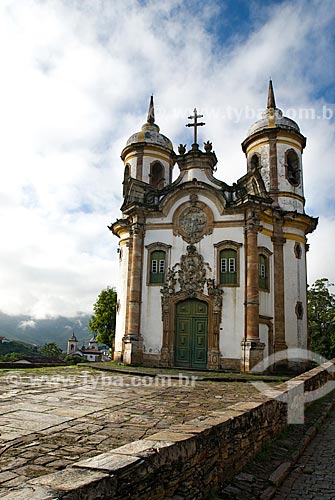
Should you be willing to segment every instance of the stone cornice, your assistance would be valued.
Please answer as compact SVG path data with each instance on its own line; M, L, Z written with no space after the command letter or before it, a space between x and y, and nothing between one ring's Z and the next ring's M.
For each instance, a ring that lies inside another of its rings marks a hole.
M245 139L241 144L243 152L247 153L248 148L254 141L259 139L264 138L268 140L276 140L278 136L282 137L285 133L288 137L293 137L298 140L301 146L302 150L306 147L306 138L299 132L291 129L287 129L280 127L276 127L274 128L265 128L256 132Z

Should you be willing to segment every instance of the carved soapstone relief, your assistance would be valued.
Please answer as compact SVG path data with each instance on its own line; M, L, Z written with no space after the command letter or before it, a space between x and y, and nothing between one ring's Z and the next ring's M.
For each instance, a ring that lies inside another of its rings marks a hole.
M221 300L222 290L216 287L213 279L209 278L212 272L212 271L208 263L204 261L203 256L198 253L195 246L191 244L187 246L187 253L181 256L180 263L175 264L172 268L168 270L167 277L167 282L161 290L162 295L165 300L170 296L181 294L192 297L199 293L205 293L207 290L207 295L217 297L218 305L221 305Z
M179 220L179 224L180 228L184 231L186 236L194 241L198 241L203 235L206 229L207 222L207 218L205 212L201 208L195 207L190 207L185 210L181 213Z
M205 212L209 210L203 203L197 201L197 195L190 195L190 202L192 202L179 212L176 222L176 226L174 229L174 233L181 236L187 242L192 244L196 243L202 239L202 237L212 232L212 228L209 227L209 222L207 213Z

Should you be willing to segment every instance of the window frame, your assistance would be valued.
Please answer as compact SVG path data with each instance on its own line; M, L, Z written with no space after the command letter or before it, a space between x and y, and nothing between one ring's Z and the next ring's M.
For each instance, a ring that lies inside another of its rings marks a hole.
M259 170L261 167L261 155L257 152L253 152L250 156L249 165L250 169L252 169ZM253 158L256 157L257 159L257 165L256 162L253 162Z
M168 264L169 262L171 245L168 245L164 243L159 242L155 242L146 246L147 252L147 265L146 282L147 286L161 286L165 284L167 274ZM162 281L156 282L151 282L152 270L152 261L156 260L157 270L157 274L163 275ZM153 252L165 252L165 258L163 259L152 259ZM164 271L161 273L159 271L162 265L162 262L164 262Z
M165 167L160 161L156 160L150 164L149 183L152 187L159 190L164 188L165 182ZM160 169L160 174L161 176L159 180L158 178L158 181L154 183L154 170L159 167Z
M266 292L270 292L271 286L271 264L270 259L272 255L271 251L265 247L258 247L258 283L259 291ZM264 276L261 276L261 266L263 266ZM264 280L264 286L261 286L261 279ZM264 259L264 263L260 262L261 257L265 258Z
M218 286L223 287L240 287L240 249L244 244L229 240L224 240L214 245L216 252L216 281ZM227 283L221 282L221 276L226 273L222 271L222 261L226 259L226 264L227 274L236 274L235 283ZM231 257L223 258L221 256L223 251L235 251L235 258ZM232 272L228 271L231 269L232 260L234 260L234 264L235 270Z
M301 184L301 159L298 154L296 150L292 148L291 148L285 151L285 177L289 184L295 188L299 187ZM289 155L293 153L296 157L296 160L298 165L295 171L297 175L297 179L296 182L292 182L292 179L290 179L289 174Z

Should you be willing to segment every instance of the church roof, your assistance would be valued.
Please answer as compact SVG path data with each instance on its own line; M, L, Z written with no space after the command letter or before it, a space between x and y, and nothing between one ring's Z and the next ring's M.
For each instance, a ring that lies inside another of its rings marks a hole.
M172 151L173 147L172 142L164 135L160 133L160 128L155 122L153 96L151 96L148 111L147 122L142 126L141 131L135 133L127 140L126 147L135 144L140 143L144 143L161 146Z
M284 116L281 110L276 107L274 93L273 89L272 80L270 80L269 85L267 103L267 108L262 114L261 118L254 123L250 128L247 134L247 138L248 137L264 129L272 128L276 127L281 128L287 130L291 130L300 133L299 125L293 120L289 118Z

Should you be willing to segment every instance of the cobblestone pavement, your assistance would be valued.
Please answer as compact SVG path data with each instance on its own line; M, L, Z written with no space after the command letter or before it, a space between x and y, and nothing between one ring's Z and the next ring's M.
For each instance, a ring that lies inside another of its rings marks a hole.
M67 367L48 369L4 371L0 374L0 496L8 488L22 484L28 479L59 470L80 459L87 458L148 436L177 423L182 423L209 412L221 409L236 402L263 399L250 383L232 382L197 382L192 386L190 379L170 380L100 372L81 367Z
M275 495L274 500L335 500L335 494L335 410L322 426L319 432L305 451L293 470Z

